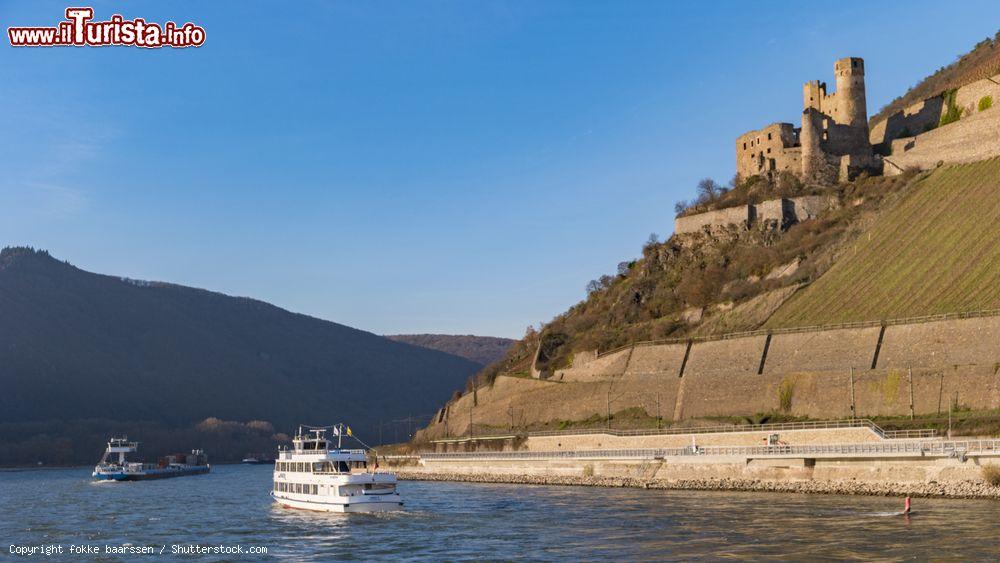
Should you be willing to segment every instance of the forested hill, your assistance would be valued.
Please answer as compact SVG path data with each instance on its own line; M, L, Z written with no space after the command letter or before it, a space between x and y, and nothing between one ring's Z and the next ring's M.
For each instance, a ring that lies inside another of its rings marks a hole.
M432 412L481 365L464 358L395 341L335 323L287 311L263 302L165 283L135 281L87 272L55 259L47 253L24 248L6 248L0 252L0 424L36 421L95 419L156 422L166 427L188 427L208 417L239 421L262 420L273 424L277 432L290 431L297 423L326 424L346 420L359 434L375 435L379 421Z
M485 366L490 364L502 358L510 347L515 341L511 339L496 337L465 335L423 334L407 334L405 335L389 335L387 338L397 341L445 352L465 358Z

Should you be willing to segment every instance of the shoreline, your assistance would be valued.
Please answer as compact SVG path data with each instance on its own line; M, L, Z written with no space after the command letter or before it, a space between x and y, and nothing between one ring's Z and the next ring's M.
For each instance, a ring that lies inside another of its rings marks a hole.
M898 497L1000 500L1000 487L992 486L984 482L880 482L858 481L776 480L720 478L667 480L624 477L549 476L527 475L439 473L396 471L399 480L420 481L441 481L529 485L606 487L613 488L637 488L659 490L686 490L760 492Z

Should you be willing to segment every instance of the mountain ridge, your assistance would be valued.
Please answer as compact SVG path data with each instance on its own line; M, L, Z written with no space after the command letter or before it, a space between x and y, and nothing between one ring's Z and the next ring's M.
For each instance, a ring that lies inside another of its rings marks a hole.
M487 336L438 334L431 333L423 333L419 334L406 334L386 335L385 337L393 340L440 351L465 358L484 366L488 365L502 358L507 349L514 343L515 339Z
M0 396L0 423L80 419L152 420L168 427L186 427L210 417L233 421L266 420L283 432L300 423L323 424L346 420L361 434L373 435L381 419L429 413L481 366L464 358L395 341L354 328L283 309L259 300L161 282L142 282L88 272L28 247L13 247L0 252L0 381L6 392Z

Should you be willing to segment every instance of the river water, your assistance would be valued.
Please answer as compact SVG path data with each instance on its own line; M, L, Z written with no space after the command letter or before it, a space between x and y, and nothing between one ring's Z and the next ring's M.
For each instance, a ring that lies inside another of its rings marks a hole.
M757 558L814 559L1000 559L1000 501L915 499L913 517L886 516L903 505L901 499L842 496L649 490L422 482L404 482L399 485L408 506L405 512L382 516L322 514L283 509L274 505L269 496L271 472L268 466L216 466L209 475L136 483L93 483L87 469L0 471L0 537L3 557L36 546L61 545L66 555L71 545L93 546L107 560L106 546L150 546L156 554L189 558L189 546L223 547L225 552L200 557L209 560L262 559L248 549L266 547L266 558L325 560L475 559L596 560Z

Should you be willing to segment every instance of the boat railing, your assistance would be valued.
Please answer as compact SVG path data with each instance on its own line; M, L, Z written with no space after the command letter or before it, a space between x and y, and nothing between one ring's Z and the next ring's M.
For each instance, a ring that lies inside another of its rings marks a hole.
M332 449L328 450L288 450L279 453L287 453L299 455L317 455L340 454L365 455L367 450L359 449Z

